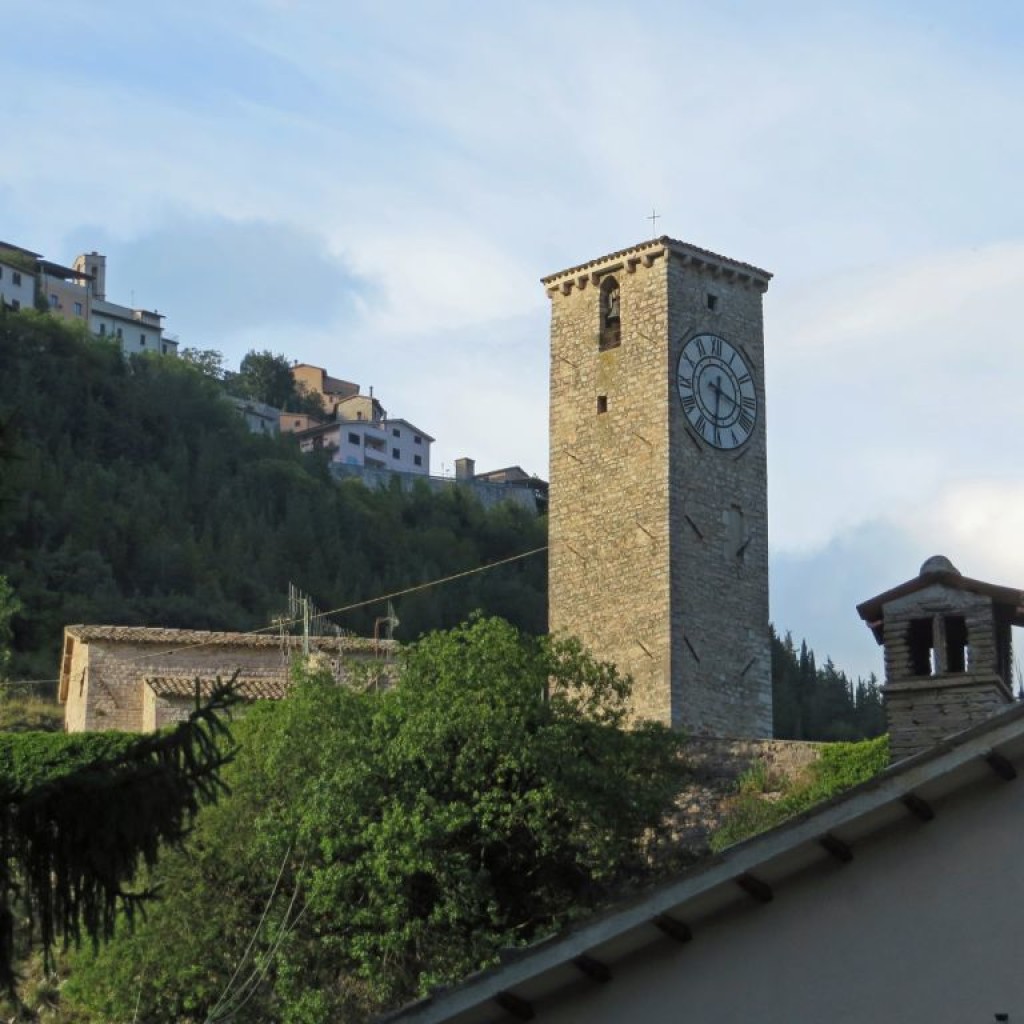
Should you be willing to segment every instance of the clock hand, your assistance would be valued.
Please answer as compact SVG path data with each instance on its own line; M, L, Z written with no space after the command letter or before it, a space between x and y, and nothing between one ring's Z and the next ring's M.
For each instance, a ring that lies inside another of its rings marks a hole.
M719 401L724 396L735 408L739 404L733 395L725 392L720 385L720 377L710 385L716 396L716 417Z

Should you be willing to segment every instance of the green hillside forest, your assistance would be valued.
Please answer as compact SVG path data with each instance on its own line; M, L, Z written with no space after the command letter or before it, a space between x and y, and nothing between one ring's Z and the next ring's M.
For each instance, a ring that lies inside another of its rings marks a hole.
M293 439L251 435L217 381L185 361L152 356L124 358L116 346L93 338L53 317L32 312L0 313L0 421L7 458L0 460L0 576L6 576L22 606L13 623L11 678L54 678L63 625L80 622L239 630L263 627L286 609L289 582L299 586L326 612L535 549L546 544L546 522L508 503L488 512L455 486L440 494L367 489L358 482L335 483L321 457L299 453ZM396 600L397 638L410 641L425 631L454 625L481 607L532 634L546 629L546 558L541 554ZM368 636L387 605L377 602L332 618L340 627Z

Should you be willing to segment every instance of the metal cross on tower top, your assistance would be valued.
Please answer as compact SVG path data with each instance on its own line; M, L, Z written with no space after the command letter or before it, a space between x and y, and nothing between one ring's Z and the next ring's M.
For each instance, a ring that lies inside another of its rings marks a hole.
M657 214L656 210L652 207L652 214L646 218L652 221L652 237L657 237L656 221L661 218L661 215Z

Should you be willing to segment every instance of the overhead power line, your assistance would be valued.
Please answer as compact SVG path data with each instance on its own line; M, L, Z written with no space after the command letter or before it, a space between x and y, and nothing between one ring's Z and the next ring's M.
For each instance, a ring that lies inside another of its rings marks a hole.
M341 606L319 613L324 617L337 615L418 592L491 570L518 561L531 557L547 550L549 546L545 545L533 549L470 569L386 593L382 595ZM184 651L213 645L213 641L197 641L179 647L149 655L141 655L130 663L136 663L161 658ZM299 624L303 621L301 617L294 617L289 619L280 619L269 625L241 633L242 636L255 636L279 630L284 626Z
M392 592L376 598L354 603L331 610L323 614L334 615L353 610L373 604L403 596L495 568L505 564L520 560L547 550L547 545L526 552L445 577Z

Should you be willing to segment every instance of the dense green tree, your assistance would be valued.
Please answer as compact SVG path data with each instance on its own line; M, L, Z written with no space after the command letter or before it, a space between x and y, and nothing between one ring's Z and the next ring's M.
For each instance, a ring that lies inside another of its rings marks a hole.
M201 805L216 798L224 789L218 773L230 755L231 741L223 715L234 699L229 686L222 687L186 721L168 731L143 737L120 733L77 735L34 733L0 734L0 986L12 992L16 983L14 963L32 941L41 945L47 963L57 940L77 945L85 936L96 946L112 937L119 913L131 919L146 893L129 889L142 863L154 867L161 849L180 842Z
M200 349L187 347L179 352L179 358L191 365L204 374L218 380L223 379L225 370L223 354L219 350L209 349Z
M53 945L62 938L66 946L88 936L95 947L113 935L118 912L130 919L145 894L127 890L142 864L154 866L161 847L180 842L201 805L216 798L224 788L218 773L230 756L230 735L223 717L236 699L231 686L218 686L208 702L175 728L147 737L106 733L79 735L32 731L8 732L14 723L30 730L41 717L14 713L7 693L2 698L4 732L0 734L0 983L22 1013L16 989L15 963L33 945L41 948L43 969L51 969ZM7 581L0 575L0 672L6 662L10 620L20 607ZM11 452L0 449L0 468L11 461Z
M68 991L73 1007L93 1021L137 1017L149 1021L280 1021L292 1024L359 1019L494 961L502 948L536 940L645 874L667 810L684 778L679 736L659 726L622 729L629 686L610 666L594 662L573 642L525 638L504 621L479 619L450 632L430 635L405 653L400 684L389 690L338 687L329 677L310 677L285 702L257 707L239 727L241 750L231 772L232 796L204 812L184 852L164 859L153 878L165 882L166 897L133 932L75 967Z
M322 398L319 393L308 390L305 383L296 383L293 394L286 402L284 407L286 411L293 412L306 413L317 418L328 419L328 414Z
M881 687L875 674L871 673L867 680L859 678L854 689L854 701L858 726L862 735L869 737L879 736L886 732L888 727Z
M263 402L276 408L283 409L295 395L295 386L290 363L286 356L265 350L261 352L250 350L242 359L238 374L231 379L232 390L239 395Z
M266 351L260 352L251 349L241 362L239 373L226 375L226 383L230 392L244 398L250 398L290 412L300 412L319 417L325 416L326 412L321 396L317 393L309 391L304 384L297 383L292 376L291 364L285 356Z

